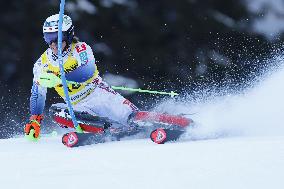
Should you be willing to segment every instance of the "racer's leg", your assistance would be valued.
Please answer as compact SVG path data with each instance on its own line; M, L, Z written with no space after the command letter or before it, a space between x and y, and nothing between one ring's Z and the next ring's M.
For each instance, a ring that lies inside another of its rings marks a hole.
M121 95L117 92L112 89L107 83L102 81L103 80L98 80L97 86L93 92L90 95L74 106L74 110L75 109L81 110L79 109L87 110L87 112L93 115L97 115L101 117L106 117L123 125L127 125L128 118L131 113L138 111L138 108L128 100L126 99Z

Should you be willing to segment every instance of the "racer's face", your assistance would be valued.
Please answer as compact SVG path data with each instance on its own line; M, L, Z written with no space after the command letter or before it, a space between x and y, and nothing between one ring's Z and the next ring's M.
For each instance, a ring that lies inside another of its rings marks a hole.
M49 46L51 49L54 55L55 53L57 56L58 53L58 49L57 42L51 42L53 43L49 44ZM66 41L62 41L62 49L65 49L66 45Z

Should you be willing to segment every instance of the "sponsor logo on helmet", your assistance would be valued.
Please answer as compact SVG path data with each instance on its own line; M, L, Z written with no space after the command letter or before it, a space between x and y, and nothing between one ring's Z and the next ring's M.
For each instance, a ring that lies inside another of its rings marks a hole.
M58 15L53 15L47 18L43 25L43 32L53 32L58 31L59 21L59 15L57 14ZM63 26L62 31L66 31L71 28L72 28L72 20L69 16L65 15L63 17Z
M45 20L44 27L49 27L49 30L51 28L52 30L52 27L57 26L58 26L58 22L60 21L56 20L58 21L48 21L50 22L46 21Z
M72 21L66 14L63 18L63 22L67 25L72 24Z

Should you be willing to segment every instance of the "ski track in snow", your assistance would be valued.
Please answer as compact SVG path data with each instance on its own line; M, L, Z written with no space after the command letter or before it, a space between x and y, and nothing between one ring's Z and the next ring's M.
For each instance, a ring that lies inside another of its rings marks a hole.
M0 188L84 188L124 188L146 189L150 188L165 189L175 188L180 189L206 189L216 188L220 189L261 188L284 188L283 176L284 164L284 127L282 123L282 118L284 103L284 86L282 82L284 78L284 69L282 68L263 78L259 84L242 95L229 95L220 97L216 96L211 100L198 103L188 102L184 100L178 101L168 100L158 105L154 110L169 112L193 114L189 115L196 123L197 127L189 129L181 142L162 145L156 145L148 139L138 139L121 141L69 149L61 145L61 137L42 137L40 141L35 143L19 138L0 140Z

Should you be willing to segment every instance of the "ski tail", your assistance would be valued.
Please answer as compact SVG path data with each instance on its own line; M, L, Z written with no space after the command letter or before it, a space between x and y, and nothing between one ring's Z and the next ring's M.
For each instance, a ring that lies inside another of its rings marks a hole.
M153 124L150 126L151 130L150 136L151 140L157 144L163 144L168 142L172 142L176 141L180 139L181 135L185 133L188 127L192 127L194 126L194 122L190 119L179 115L172 115L153 112L141 111L132 116L132 121L135 123L142 126L146 126L146 128L149 124Z

